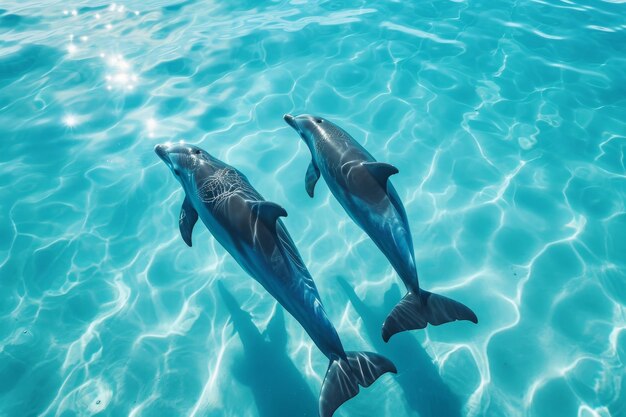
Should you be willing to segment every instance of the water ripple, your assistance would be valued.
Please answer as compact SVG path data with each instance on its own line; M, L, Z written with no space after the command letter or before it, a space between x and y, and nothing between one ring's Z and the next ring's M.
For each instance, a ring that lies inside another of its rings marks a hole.
M267 416L267 404L257 400L280 391L283 383L251 383L246 352L270 342L277 303L246 275L202 227L196 228L192 250L180 240L177 222L183 192L152 151L157 142L187 140L240 168L267 199L283 205L290 214L285 222L319 288L326 308L348 350L389 350L400 370L398 378L385 378L342 407L336 416L406 415L531 416L624 416L623 393L626 352L626 164L625 84L626 40L623 2L535 1L514 4L486 2L312 2L301 0L271 2L172 0L109 3L7 0L0 10L0 287L0 415ZM405 204L414 239L421 282L425 287L464 301L478 313L479 326L457 323L402 335L385 346L372 329L393 306L400 281L376 246L349 218L321 181L312 200L303 187L310 156L305 145L282 120L283 113L318 113L340 124L377 157L400 168L393 182ZM303 416L309 411L310 393L318 393L327 363L297 322L285 317L276 375L293 376ZM227 288L262 341L251 345L218 290L218 281Z

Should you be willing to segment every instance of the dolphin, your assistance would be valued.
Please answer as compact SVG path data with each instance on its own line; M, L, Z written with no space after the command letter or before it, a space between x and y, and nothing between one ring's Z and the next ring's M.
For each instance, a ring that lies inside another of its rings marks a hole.
M307 192L312 198L317 180L323 176L330 190L350 216L370 237L387 258L406 286L408 292L387 317L382 328L382 336L385 343L396 333L408 330L425 328L427 324L438 325L457 320L466 320L477 323L477 318L473 311L466 306L449 298L423 290L419 285L412 239L405 209L395 189L389 180L390 176L398 173L398 169L392 165L376 161L373 156L344 130L326 119L311 115L294 116L287 114L283 118L302 138L310 150L312 158L306 173L305 186Z
M196 146L185 144L171 145L157 145L154 150L171 171L186 193L179 216L179 228L183 239L188 246L192 247L192 230L199 217L215 238L247 273L258 282L299 322L315 344L330 361L321 389L319 400L319 412L321 417L330 417L341 404L358 394L359 386L368 387L385 372L397 373L396 369L392 362L380 355L369 352L355 352L345 351L335 329L324 310L317 288L284 224L279 218L288 216L285 209L274 203L266 201L252 186L242 173Z

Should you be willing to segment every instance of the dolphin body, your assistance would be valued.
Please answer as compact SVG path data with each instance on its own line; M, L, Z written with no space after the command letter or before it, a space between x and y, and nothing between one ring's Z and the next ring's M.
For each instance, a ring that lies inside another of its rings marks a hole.
M179 225L182 238L188 246L192 245L192 230L199 217L216 239L231 255L243 269L263 286L302 326L317 346L329 360L329 365L321 390L319 401L320 417L330 417L339 406L359 393L359 385L367 387L386 372L396 373L396 368L389 360L378 354L366 352L346 352L333 325L329 320L323 307L315 284L280 217L288 215L280 205L266 201L251 185L242 173L193 145L180 144L176 145L157 145L154 150L170 169L183 188L186 195L180 212Z
M401 331L424 328L427 324L438 325L457 320L467 320L477 323L477 318L473 311L457 301L423 290L419 286L412 239L405 210L395 189L389 180L390 175L398 173L398 169L392 165L375 161L373 156L340 127L325 119L310 115L300 115L296 117L286 114L283 119L299 133L311 152L312 160L306 172L305 185L307 193L313 198L315 184L322 175L330 190L353 220L366 232L388 259L409 291L387 317L382 327L382 336L385 343L393 335Z

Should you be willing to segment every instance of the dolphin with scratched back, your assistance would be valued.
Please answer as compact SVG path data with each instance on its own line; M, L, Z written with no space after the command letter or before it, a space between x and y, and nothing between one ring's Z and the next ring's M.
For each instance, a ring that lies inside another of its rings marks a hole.
M419 286L412 239L404 206L389 179L391 175L398 173L398 169L392 165L375 161L373 156L340 127L325 119L310 115L300 115L296 117L286 114L283 119L297 131L308 147L313 157L305 176L306 191L313 198L315 184L322 175L330 190L353 220L366 232L388 259L409 291L387 317L382 327L382 337L386 343L392 335L402 331L425 328L427 324L438 325L457 320L466 320L477 323L477 318L473 311L466 306L449 298L423 290Z
M316 345L330 361L321 390L319 401L320 417L330 417L339 406L359 393L359 385L367 387L386 372L396 373L396 368L389 360L378 354L366 352L346 352L322 305L316 286L284 224L279 218L288 215L280 205L266 201L251 185L242 173L195 146L186 144L171 145L157 145L154 150L172 172L183 188L186 195L180 212L179 225L182 238L188 246L192 246L192 230L199 217L216 239L233 257L241 267L267 290L303 327Z

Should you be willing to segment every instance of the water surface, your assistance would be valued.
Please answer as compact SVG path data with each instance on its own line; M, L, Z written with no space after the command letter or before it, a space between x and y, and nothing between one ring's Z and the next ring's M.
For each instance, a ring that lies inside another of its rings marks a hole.
M251 280L201 226L196 228L193 248L187 248L178 233L178 215L183 196L180 186L153 152L154 144L185 139L242 170L266 199L283 205L290 214L285 222L317 283L325 306L348 350L378 350L394 359L401 374L384 377L338 410L337 417L394 416L626 416L626 273L626 167L626 5L617 1L374 1L140 1L111 4L97 1L4 1L0 16L0 416L273 416L316 415L318 391L328 364L295 320L279 311L273 299ZM304 191L304 175L311 156L295 132L281 120L284 112L320 114L345 128L379 160L394 164L401 172L392 179L408 211L422 286L470 305L479 317L479 325L464 322L398 335L385 346L376 335L383 318L404 291L398 278L371 240L351 221L320 180L313 200Z

